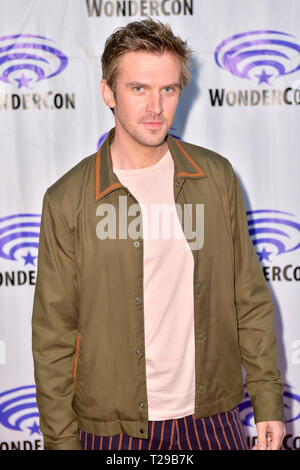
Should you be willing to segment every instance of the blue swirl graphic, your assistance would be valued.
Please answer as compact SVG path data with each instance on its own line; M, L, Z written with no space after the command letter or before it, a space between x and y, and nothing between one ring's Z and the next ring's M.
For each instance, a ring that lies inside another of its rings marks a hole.
M19 214L11 215L6 217L0 218L0 257L10 260L17 261L15 254L20 249L26 247L38 248L40 221L36 222L33 222L29 220L22 221L23 219L38 218L42 217L37 214L31 214L27 213L25 214ZM24 257L25 261L33 263L31 254L28 252L27 257ZM11 223L11 219L20 219L15 223ZM32 240L28 241L27 238L37 238L36 242ZM38 230L32 230L32 228L36 228Z
M24 431L21 427L22 423L27 420L39 417L39 414L36 399L36 386L30 385L13 389L0 393L0 424L9 429L15 431Z
M246 426L252 426L251 421L253 420L254 416L252 405L251 401L247 392L246 391L244 400L238 405L239 412L241 416L242 421L245 427Z
M53 41L43 36L27 34L17 34L19 35L4 36L0 37L0 80L6 83L13 83L10 79L10 75L17 70L21 70L33 72L28 76L23 74L14 80L18 82L18 88L24 87L29 88L29 82L33 80L32 76L36 76L36 82L53 77L61 73L66 67L68 63L68 58L59 50L49 45L39 43L38 40L49 41ZM53 68L52 64L53 60L50 62L44 57L45 53L51 57L59 60L59 66L48 74L44 71L45 65L49 65ZM24 42L23 40L28 38L37 40L34 42ZM12 41L12 43L3 45L2 44L8 41ZM42 51L43 54L38 53Z
M269 260L270 254L277 256L294 251L300 248L300 224L292 219L294 215L287 212L275 210L267 210L256 210L247 212L249 231L250 236L255 247L262 246L263 250L257 253L260 255L260 262L262 259ZM268 246L272 251L266 251ZM259 214L264 214L261 216L257 214Z
M251 80L252 78L249 74L252 69L266 67L275 71L274 79L284 75L288 75L300 70L300 45L289 39L295 37L291 35L283 32L271 30L256 30L234 35L221 42L216 48L214 54L216 64L221 68L227 70L232 74L241 78ZM273 74L266 72L264 68L260 74L255 75L259 79L259 84L263 83L270 84L269 81ZM285 37L276 39L270 37L270 35L280 35ZM295 54L297 64L293 67L291 59L295 60ZM253 36L263 36L265 37L252 39ZM260 47L266 45L265 49ZM246 36L247 40L243 41Z
M97 150L99 149L106 138L108 134L108 132L104 132L106 133L102 134L98 140L97 145Z

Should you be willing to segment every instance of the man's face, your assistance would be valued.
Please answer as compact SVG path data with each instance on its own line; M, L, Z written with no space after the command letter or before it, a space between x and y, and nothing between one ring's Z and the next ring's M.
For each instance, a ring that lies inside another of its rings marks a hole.
M128 142L133 140L141 145L149 147L157 147L165 141L165 137L173 122L181 91L180 82L180 66L178 58L173 54L166 52L160 55L141 52L127 52L119 59L115 96L113 97L111 90L106 90L111 99L109 106L114 108L116 133Z

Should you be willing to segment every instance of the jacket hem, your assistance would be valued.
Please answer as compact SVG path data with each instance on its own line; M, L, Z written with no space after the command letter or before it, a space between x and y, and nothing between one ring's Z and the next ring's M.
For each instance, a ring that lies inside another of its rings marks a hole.
M219 413L229 411L236 407L244 398L244 390L242 390L237 393L228 397L216 401L208 404L199 405L195 406L195 418L204 418L215 415Z
M85 419L78 416L77 418L78 428L86 432L99 436L111 436L122 433L137 438L148 439L148 422L147 418L143 421L126 421L120 420L104 422L101 422Z
M81 430L99 436L111 436L122 433L137 438L148 439L148 420L142 421L126 421L120 420L105 422L100 422L77 417L78 427ZM203 405L195 406L195 418L202 418L215 415L222 412L229 411L237 406L241 402L244 397L244 389L238 393L212 403Z
M46 440L44 435L44 450L48 451L55 450L83 450L82 445L78 437L76 437L72 439L59 439L56 441L48 441L46 437Z

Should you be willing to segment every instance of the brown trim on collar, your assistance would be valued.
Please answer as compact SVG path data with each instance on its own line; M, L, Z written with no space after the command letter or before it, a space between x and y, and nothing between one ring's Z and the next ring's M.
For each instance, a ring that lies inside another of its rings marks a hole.
M97 152L96 159L96 173L95 196L96 200L97 200L106 194L112 189L117 188L122 186L122 184L120 183L115 183L106 188L105 190L101 192L100 183L100 174L101 156L100 147Z
M197 171L197 173L179 172L176 174L179 176L200 176L205 175L205 173L195 162L182 146L176 139L175 142L185 156L194 167Z
M182 143L175 139L169 136L169 149L172 153L170 146L176 144L178 150L173 147L175 153L171 156L175 159L175 163L178 158L178 165L182 171L183 170L195 169L195 172L181 171L176 172L176 177L189 178L193 178L206 177L206 173L201 169L185 149ZM102 145L97 152L95 162L95 200L97 201L110 192L116 189L124 187L121 182L111 174L109 176L111 184L102 190L101 183L103 186L103 178L101 174L101 159L105 155L101 155ZM105 140L104 146L105 150L109 152L109 141ZM106 172L106 164L110 164L107 161L102 161L105 167ZM114 130L111 130L107 137L111 137ZM177 153L179 149L181 156ZM103 173L104 166L102 170ZM111 181L115 180L115 182Z

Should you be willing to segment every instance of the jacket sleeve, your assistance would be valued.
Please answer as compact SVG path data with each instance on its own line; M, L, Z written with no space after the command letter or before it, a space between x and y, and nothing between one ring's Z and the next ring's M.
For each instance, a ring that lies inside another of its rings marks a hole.
M59 211L52 206L48 189L43 197L43 203L38 256L38 268L35 292L34 296L32 322L32 347L34 363L34 371L37 393L37 402L40 414L40 428L43 434L45 450L79 450L83 448L77 435L77 426L76 417L72 407L72 401L74 392L73 375L73 365L77 333L78 301L74 256L74 244L72 235Z
M283 392L283 386L280 372L277 366L278 354L274 323L274 315L271 295L252 242L249 235L247 220L243 197L239 183L230 163L226 159L227 167L227 183L229 194L229 203L231 214L231 227L233 242L235 281L235 301L238 323L239 344L242 362L246 372L246 386L253 406L255 422L268 421L284 421Z

